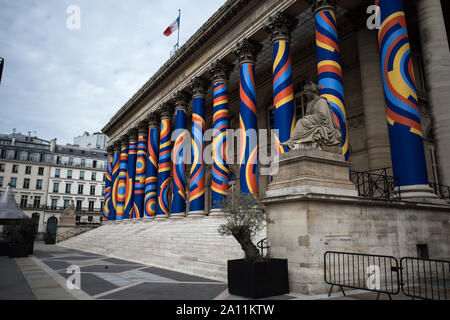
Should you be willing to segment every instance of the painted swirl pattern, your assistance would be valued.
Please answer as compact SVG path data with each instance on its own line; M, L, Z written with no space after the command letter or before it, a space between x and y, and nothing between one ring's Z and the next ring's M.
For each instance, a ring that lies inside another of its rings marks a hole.
M120 158L119 152L115 151L114 154L112 165L112 171L111 192L111 199L110 216L110 220L116 220L117 201L118 179L120 164L119 158Z
M127 180L125 200L125 206L124 219L131 219L135 218L134 211L134 185L136 168L137 148L137 143L135 139L130 139L129 145L128 156L128 163Z
M193 100L192 127L192 143L191 147L192 153L192 164L190 174L190 212L204 212L205 200L204 201L205 187L205 170L203 158L204 146L204 140L205 122L204 118L205 110L205 99L201 97L195 97Z
M110 206L112 202L111 194L112 176L112 166L113 160L112 155L108 156L107 166L107 170L105 174L105 187L104 192L103 213L103 219L106 221L112 220L110 218Z
M158 134L158 129L156 128L150 127L148 137L148 151L146 165L145 195L145 217L152 217L156 215L157 199L158 173L158 143L159 139Z
M136 165L136 169L134 189L134 216L137 218L144 218L144 206L145 190L146 170L147 148L147 135L140 134L138 138L137 154Z
M253 195L254 197L258 197L258 170L257 139L256 141L257 120L256 97L254 71L254 65L249 63L240 65L240 113L239 117L240 125L240 162L240 188L242 192ZM250 135L256 138L254 139L250 139Z
M161 122L159 155L158 170L158 194L157 209L156 216L169 216L169 194L170 180L171 158L171 140L170 119L162 119Z
M324 10L317 13L315 17L316 40L318 67L318 75L320 90L320 95L326 98L329 102L332 108L336 121L340 128L342 135L342 151L347 161L349 160L349 143L348 139L343 87L342 80L342 73L340 53L336 20L334 11L328 10Z
M273 48L273 92L275 109L274 110L274 129L278 129L279 135L274 134L275 142L275 148L279 154L289 151L289 147L280 145L280 144L290 139L294 131L296 119L295 113L293 87L292 80L292 73L290 47L290 43L285 40L279 40L274 43Z
M186 181L184 157L186 144L188 138L186 130L187 117L185 109L177 109L175 120L175 131L176 135L173 150L173 164L172 203L171 214L185 214L186 208Z
M123 145L121 148L120 159L120 165L118 177L117 196L116 220L120 220L124 219L125 205L125 201L127 185L127 181L128 159L128 146Z
M228 166L226 162L226 149L227 145L226 136L226 131L228 128L228 88L225 82L218 82L214 85L213 102L213 144L212 187L211 209L220 209L222 203L226 197L228 192L229 174Z
M382 74L386 105L386 112L388 124L392 159L394 173L400 180L400 185L428 184L420 115L412 64L411 52L402 0L382 0L375 3L380 6L381 20L381 27L378 34L382 69Z

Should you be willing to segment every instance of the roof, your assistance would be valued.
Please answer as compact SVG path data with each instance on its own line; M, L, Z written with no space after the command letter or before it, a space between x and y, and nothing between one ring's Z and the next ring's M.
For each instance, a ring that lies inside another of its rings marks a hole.
M0 199L0 219L23 219L25 216L22 210L20 210L11 191L11 189L9 185L8 185L6 189L2 195Z

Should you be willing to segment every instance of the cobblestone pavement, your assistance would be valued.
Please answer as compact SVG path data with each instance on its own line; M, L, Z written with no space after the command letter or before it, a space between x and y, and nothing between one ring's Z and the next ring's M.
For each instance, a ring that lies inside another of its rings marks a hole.
M6 257L0 257L0 300L71 300L75 299L84 300L98 299L147 300L243 300L247 298L229 295L226 283L173 271L82 251L60 247L56 245L47 245L37 242L35 246L34 255L24 258L10 259ZM272 300L376 300L376 294L358 290L346 291L346 297L336 289L329 298L327 294L312 296L292 294L268 298ZM69 267L73 270L74 266L80 270L80 289L68 289L67 281L73 274ZM411 299L402 295L394 295L391 299L398 300ZM390 299L385 295L381 295L379 299L384 300Z

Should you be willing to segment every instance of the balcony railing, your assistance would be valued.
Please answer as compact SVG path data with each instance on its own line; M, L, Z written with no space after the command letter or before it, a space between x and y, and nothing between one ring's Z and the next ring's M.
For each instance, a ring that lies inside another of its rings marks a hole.
M433 189L435 194L441 199L446 200L450 200L450 186L442 185L430 182L430 187Z

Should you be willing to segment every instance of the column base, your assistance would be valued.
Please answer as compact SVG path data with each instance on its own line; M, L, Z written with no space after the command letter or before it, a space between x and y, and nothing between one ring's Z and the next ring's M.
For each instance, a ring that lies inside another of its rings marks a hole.
M173 213L175 214L170 214L170 218L173 219L181 219L186 217L186 214L184 213Z
M188 213L187 217L192 218L201 218L206 216L206 212L204 211L192 211Z
M168 219L169 217L170 216L163 214L165 215L157 215L156 214L155 219L161 220L159 219Z
M396 193L400 192L401 198L402 201L417 202L429 203L434 204L443 204L447 203L443 200L438 198L438 196L434 193L432 188L428 185L411 185L409 186L402 186L394 188L394 192Z
M211 209L209 214L208 216L218 217L222 217L227 215L229 214L225 213L222 209Z

